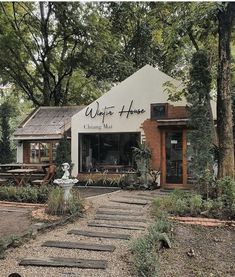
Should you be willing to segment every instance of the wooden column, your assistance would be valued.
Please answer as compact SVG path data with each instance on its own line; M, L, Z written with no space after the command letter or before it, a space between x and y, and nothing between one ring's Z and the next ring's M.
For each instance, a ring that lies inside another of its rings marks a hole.
M183 176L183 186L187 186L187 143L186 130L182 130L182 160Z
M165 186L166 182L166 148L165 144L166 140L166 134L165 130L162 130L161 135L161 185Z

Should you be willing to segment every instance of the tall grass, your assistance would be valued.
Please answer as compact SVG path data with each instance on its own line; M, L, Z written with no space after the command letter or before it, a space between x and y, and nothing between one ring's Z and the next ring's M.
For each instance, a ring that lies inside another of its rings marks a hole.
M160 214L155 223L150 226L146 235L135 240L131 244L132 260L131 258L134 271L136 277L158 277L160 273L160 268L158 260L158 256L157 252L160 241L162 237L162 233L168 233L171 228L171 224L167 218L167 214L164 213Z
M59 188L61 187L56 187L49 193L46 212L49 214L55 215L70 214L75 214L81 212L83 208L83 201L80 196L78 191L74 190L72 190L72 194L71 198L67 201L67 203L64 202L64 194L63 189Z

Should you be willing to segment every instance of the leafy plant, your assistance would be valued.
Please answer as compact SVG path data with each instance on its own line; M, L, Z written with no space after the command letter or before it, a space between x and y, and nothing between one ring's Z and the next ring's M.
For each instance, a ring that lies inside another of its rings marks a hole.
M64 213L64 193L62 189L58 187L57 187L53 189L49 194L47 202L47 207L46 212L49 214L56 215L60 215Z
M187 213L189 209L189 207L187 199L183 198L180 198L176 200L175 203L174 210L177 215L183 215L187 214Z
M79 192L75 190L72 190L72 195L71 200L70 198L67 205L68 205L67 209L68 208L69 213L73 215L74 214L78 214L76 213L82 212L84 206L83 204L83 200L80 196Z
M1 238L0 240L0 259L3 259L5 256L5 252L6 248L5 243Z
M191 62L191 66L189 74L190 79L189 79L186 96L188 104L187 108L189 116L189 125L192 129L189 133L189 139L191 143L191 154L193 157L192 161L196 175L200 175L204 170L204 169L212 166L213 158L211 154L211 149L213 146L213 141L215 133L213 118L210 103L211 98L210 94L211 88L211 78L208 59L206 51L202 50L197 50L193 55Z
M202 206L202 202L203 203L201 195L197 194L194 195L189 199L190 211L192 215L195 215L200 214Z
M59 187L55 187L50 193L48 199L46 212L49 214L55 215L70 214L75 214L82 211L83 207L83 203L82 199L81 199L78 191L72 190L71 194L72 194L68 201L65 204L64 197L64 190Z
M136 273L135 277L136 276L141 277L143 276L156 277L158 276L156 272L157 266L157 256L155 250L152 246L152 243L145 237L143 237L138 239L132 244L131 248L133 255L133 261L132 261L134 269Z
M59 141L59 143L56 149L56 156L55 160L56 166L56 176L57 178L61 178L63 175L63 171L61 167L62 164L66 162L70 164L71 168L72 167L71 154L71 146L70 142L67 138L67 136L65 132L64 135Z
M51 189L51 187L45 187L47 186L41 187L31 187L33 186L18 187L11 185L7 186L1 186L0 189L0 200L15 201L21 202L36 203L45 203L48 197L49 192Z
M171 225L167 217L167 213L161 213L156 220L156 222L149 227L146 235L137 239L132 242L131 247L131 251L133 255L132 260L133 268L134 266L135 276L141 277L145 276L151 277L155 277L159 276L159 267L157 251L157 246L162 238L162 233L168 233L171 229Z

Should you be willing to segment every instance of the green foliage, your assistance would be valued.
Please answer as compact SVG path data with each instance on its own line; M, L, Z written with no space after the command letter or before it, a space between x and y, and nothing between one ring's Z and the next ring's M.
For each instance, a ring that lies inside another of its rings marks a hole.
M0 259L3 259L5 256L5 252L6 248L5 243L1 238L0 240Z
M80 195L78 191L75 189L73 190L72 191L72 196L68 203L68 207L69 213L73 215L79 213L81 213L83 209L84 205L83 204L83 200Z
M150 226L146 235L137 239L132 242L131 246L132 256L133 254L132 261L133 265L136 276L142 277L145 276L151 277L155 277L159 276L159 266L157 252L158 244L161 239L161 234L169 232L171 229L171 225L168 219L166 214L160 214L155 223Z
M47 207L46 212L49 214L56 215L69 214L74 215L72 214L77 214L78 212L82 212L83 208L83 201L80 196L78 191L72 190L72 195L66 204L65 205L64 198L64 192L62 188L58 187L57 187L53 189L52 189L48 196Z
M64 194L63 189L57 187L53 189L49 194L47 202L47 207L46 212L49 214L56 215L60 215L64 213Z
M10 185L8 186L0 186L0 200L11 201L21 202L32 203L44 203L47 201L48 195L51 189L52 188L44 186L42 187L33 187L29 185L28 186L20 187Z
M137 166L137 173L139 176L138 180L139 179L136 183L140 188L143 188L148 189L152 184L153 179L149 180L151 176L150 175L150 166L151 152L149 148L143 143L138 145L140 146L138 147L132 147L133 157L135 162Z
M235 181L230 177L225 177L218 180L217 181L218 190L221 197L227 206L232 206L235 202Z
M62 170L61 166L63 163L67 163L71 165L71 146L70 142L67 138L66 132L63 137L59 140L59 143L56 150L56 156L55 160L56 166L56 174L57 178L61 178L63 174L63 170Z
M141 159L145 160L149 162L149 161L151 158L151 152L149 148L143 143L138 145L140 146L138 147L132 147L133 155L134 158L137 162L137 160L141 160Z
M202 206L202 202L203 203L201 195L196 194L191 197L189 201L190 209L191 214L194 215L200 214Z
M156 272L158 264L157 261L157 256L155 250L152 246L152 245L151 241L149 241L144 237L140 238L133 243L131 248L133 255L133 266L136 273L135 277L136 276L141 277L143 276L156 277L159 275Z
M163 198L157 198L153 201L152 206L153 214L156 216L163 211L176 215L185 216L183 215L196 216L201 216L201 215L209 217L235 219L235 182L231 178L227 177L222 179L214 181L213 184L213 189L210 188L206 198L199 194L192 193L185 193L181 191L177 190L173 191L170 195L166 196Z
M212 167L213 157L211 153L211 149L213 144L213 135L212 131L214 126L210 103L211 97L210 98L211 83L211 79L207 55L204 51L200 50L194 54L191 62L192 66L190 70L190 77L188 85L187 92L186 96L188 104L189 122L189 127L193 129L189 133L189 140L191 144L191 153L194 170L196 177L202 173L206 168Z
M218 193L218 189L216 179L214 175L212 174L210 170L206 169L201 174L197 176L197 182L195 187L196 187L197 192L201 194L203 198L213 198L217 197Z
M214 201L212 199L208 199L204 201L203 202L203 206L204 210L210 212L212 209L214 205Z
M5 102L1 104L0 109L0 122L1 130L0 149L0 154L1 152L0 159L0 163L11 163L13 160L13 153L12 153L10 137L11 131L10 125L9 123L13 108L8 102Z

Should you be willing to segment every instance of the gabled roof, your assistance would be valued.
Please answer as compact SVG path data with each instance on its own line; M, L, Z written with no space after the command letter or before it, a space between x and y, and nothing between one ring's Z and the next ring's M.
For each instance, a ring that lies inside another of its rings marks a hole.
M45 139L49 138L50 139L54 139L61 138L64 132L71 128L71 117L85 107L83 106L65 106L63 107L40 107L27 117L20 125L14 133L14 139Z

